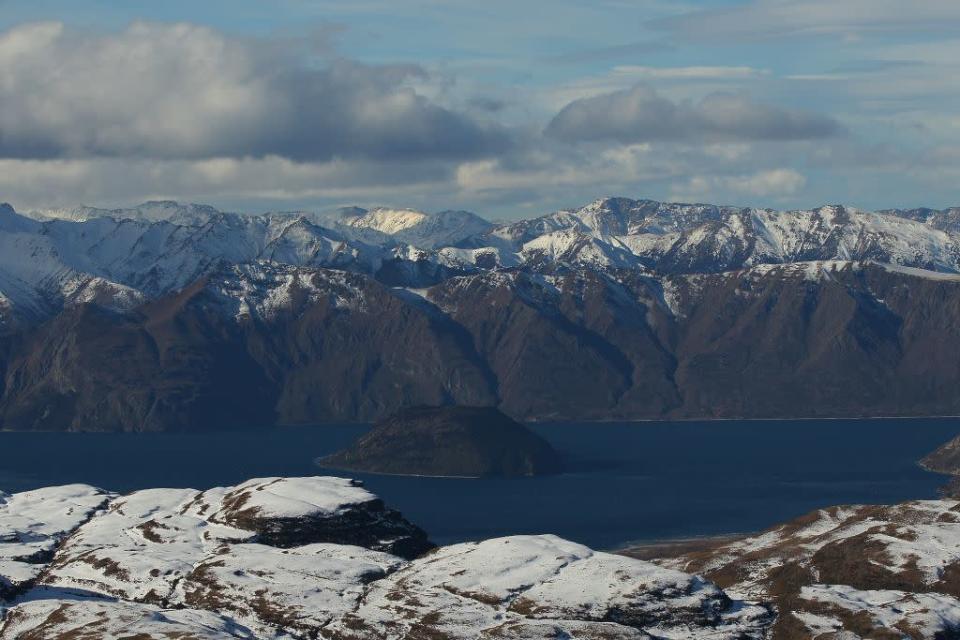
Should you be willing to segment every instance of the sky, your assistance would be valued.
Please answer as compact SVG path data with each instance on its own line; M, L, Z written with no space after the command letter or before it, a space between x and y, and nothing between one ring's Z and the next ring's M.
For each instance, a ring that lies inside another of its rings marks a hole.
M322 209L345 205L413 207L426 210L467 209L495 219L514 219L577 206L607 195L788 209L839 203L866 209L960 205L960 4L954 0L546 0L465 2L460 0L164 0L0 0L0 199L22 209L86 205L114 207L155 199L201 202L236 211Z

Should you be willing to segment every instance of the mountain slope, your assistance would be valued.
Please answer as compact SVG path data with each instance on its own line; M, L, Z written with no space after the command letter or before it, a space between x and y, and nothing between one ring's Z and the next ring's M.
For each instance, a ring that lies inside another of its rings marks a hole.
M805 417L955 414L960 408L954 389L960 382L960 367L950 354L960 347L960 283L958 279L932 278L865 263L815 263L750 269L722 274L654 277L637 273L603 274L589 269L545 276L518 271L457 277L425 290L390 289L367 275L264 263L219 271L184 290L122 313L89 304L76 306L9 344L0 418L8 429L202 429L350 420L373 420L409 405L495 405L519 419L562 420L712 417Z
M154 203L131 211L62 214L86 220L33 220L4 207L0 212L0 421L3 428L140 430L230 428L381 418L405 406L464 404L498 407L518 420L582 420L718 417L814 417L957 414L960 366L951 355L960 345L960 277L949 211L866 213L835 206L793 213L605 198L585 207L497 227L476 223L471 214L426 214L404 210L346 210L327 228L316 214L227 215L207 207ZM464 235L457 245L426 250L392 237L417 229ZM381 244L358 240L348 229L376 235ZM345 219L365 219L367 226L350 227Z

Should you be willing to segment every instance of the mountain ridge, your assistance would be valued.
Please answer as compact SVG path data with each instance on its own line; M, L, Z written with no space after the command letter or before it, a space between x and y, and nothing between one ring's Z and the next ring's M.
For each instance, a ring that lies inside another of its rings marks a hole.
M578 209L488 228L453 245L429 250L394 239L370 244L371 228L361 228L365 241L351 235L350 227L296 213L248 216L154 202L166 219L152 221L94 217L83 222L31 219L8 213L0 221L0 425L6 429L145 430L218 428L376 420L408 405L492 405L520 420L570 420L819 417L958 414L960 407L951 390L960 380L960 368L947 356L960 342L960 235L940 229L937 215L866 213L835 206L797 213L607 198ZM423 218L404 209L394 231L423 230ZM454 232L472 226L474 217L452 214ZM362 218L367 209L338 214ZM438 233L448 238L452 228L441 224Z

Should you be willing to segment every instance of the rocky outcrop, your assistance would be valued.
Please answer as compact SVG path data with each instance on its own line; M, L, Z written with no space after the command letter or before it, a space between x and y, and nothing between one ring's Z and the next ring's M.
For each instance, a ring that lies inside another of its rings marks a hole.
M168 489L143 490L126 496L110 496L88 487L63 487L4 497L0 513L0 558L7 558L31 535L44 553L28 561L37 568L17 592L0 596L1 640L112 637L208 639L307 638L388 640L406 638L700 638L712 640L760 639L773 620L768 608L734 601L718 587L698 577L621 556L600 553L553 536L516 536L429 550L422 533L356 483L342 478L255 479L238 486L208 490ZM390 515L367 521L360 536L349 515L363 509ZM0 561L0 580L9 580L20 567Z
M662 566L697 573L723 587L731 597L773 603L780 614L771 631L773 640L791 640L799 638L898 638L943 640L960 636L960 503L952 499L910 502L892 506L844 506L820 510L766 532L708 550L658 561Z
M526 427L512 420L494 408L470 407L420 407L403 410L377 424L348 449L326 457L318 461L322 466L353 471L407 475L474 477L493 476L529 476L556 473L562 469L562 461L549 443Z
M257 542L277 548L289 548L324 542L353 545L409 558L417 557L432 548L424 532L406 521L397 511L387 508L381 500L361 487L359 483L339 478L325 478L322 490L318 490L316 479L277 478L250 481L232 488L224 494L204 492L190 508L197 510L210 521L253 532Z

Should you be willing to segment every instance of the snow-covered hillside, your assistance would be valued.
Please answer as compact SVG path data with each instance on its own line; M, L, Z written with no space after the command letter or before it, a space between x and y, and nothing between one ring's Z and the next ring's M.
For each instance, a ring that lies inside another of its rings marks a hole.
M356 483L338 477L259 478L237 486L199 491L188 489L149 489L118 497L84 485L50 488L9 496L0 493L0 640L82 637L193 638L254 638L386 640L409 638L565 638L750 640L761 638L773 619L768 607L731 601L721 589L698 577L637 560L599 552L553 536L515 536L431 550L425 534Z
M121 496L84 485L52 487L11 495L0 493L0 640L127 637L139 638L393 640L417 638L679 640L743 640L811 638L938 640L955 637L960 627L960 505L954 498L892 504L827 507L762 533L674 557L647 561L598 551L552 535L519 535L433 548L422 531L353 480L331 477L272 478L200 491L189 489L148 489Z
M960 568L960 506L955 499L908 502L892 506L874 505L837 506L817 511L766 532L708 550L660 562L663 566L700 573L721 583L734 598L774 602L782 613L773 630L775 638L952 638L960 631L960 588L956 579Z

